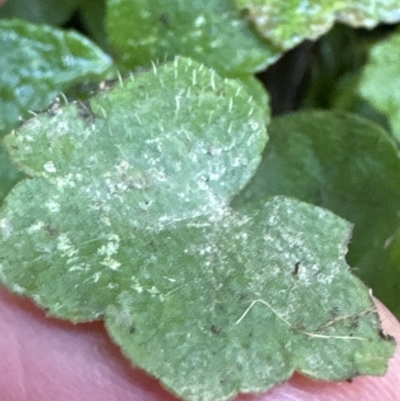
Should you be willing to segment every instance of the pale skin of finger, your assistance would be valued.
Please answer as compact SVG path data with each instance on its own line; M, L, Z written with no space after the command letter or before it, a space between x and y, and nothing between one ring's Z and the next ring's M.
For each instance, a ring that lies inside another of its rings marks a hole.
M46 317L45 313L29 301L16 297L0 286L0 387L1 401L81 401L147 401L178 401L156 381L137 369L132 368L117 348L109 339L101 322L75 325L56 319ZM365 377L357 378L351 383L325 383L313 381L297 374L289 381L274 388L265 394L256 396L244 395L237 397L235 401L360 401L400 401L400 350L390 362L389 370L384 377ZM378 304L383 323L384 329L400 341L400 324L382 305Z

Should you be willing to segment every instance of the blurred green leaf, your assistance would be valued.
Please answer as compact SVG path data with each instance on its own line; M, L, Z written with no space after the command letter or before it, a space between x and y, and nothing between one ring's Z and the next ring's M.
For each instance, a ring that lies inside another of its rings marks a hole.
M0 71L0 136L14 127L20 119L30 116L29 111L36 111L41 110L49 106L59 92L76 82L88 79L100 79L111 66L111 59L87 39L76 33L63 31L43 25L36 25L17 20L0 20L0 63L2 67Z
M400 278L400 227L393 236L386 241L386 251L382 256L380 263L377 268L381 274L376 274L374 285L377 289L377 296L384 301L387 307L400 319Z
M399 224L400 194L400 160L395 146L384 130L369 121L345 113L318 111L308 111L273 119L269 127L270 140L265 150L262 163L251 182L233 202L235 206L277 195L287 195L328 209L355 224L354 235L349 247L348 261L358 275L370 286L381 300L395 309L400 306L398 296L390 298L384 286L382 276L387 274L397 286L400 282L400 275L393 276L390 269L382 263L386 253L387 241L396 231Z
M341 88L337 88L338 84L343 81L348 81L350 76L352 77L359 72L366 62L368 51L373 41L377 39L371 32L367 34L363 31L358 31L344 25L339 24L315 43L310 59L310 79L303 105L308 108L333 108L334 98L343 94L343 92L352 92L353 85L348 89L344 83Z
M91 38L100 46L105 50L109 50L108 36L106 30L106 0L82 0L79 11L80 13L80 17Z
M340 110L360 115L380 125L387 130L389 126L386 117L369 104L359 93L359 83L362 69L366 63L369 50L373 44L387 37L392 28L387 26L381 27L372 31L358 30L339 24L317 42L314 46L310 61L310 72L306 92L301 105L302 109L322 108Z
M76 8L80 1L86 1L84 0L8 0L5 4L0 7L0 18L18 18L35 23L45 23L53 25L59 25L65 23L70 17L72 13Z
M108 0L108 29L111 43L119 53L121 63L131 69L140 66L148 66L152 62L170 59L177 55L187 56L217 70L224 75L233 76L251 74L264 68L276 60L279 54L273 47L262 41L251 31L246 20L241 17L230 0L203 0L188 2L183 2L179 0Z
M0 207L5 197L14 185L25 176L19 171L11 164L7 153L4 148L0 141Z
M362 117L368 119L384 128L390 135L390 128L386 116L378 111L359 94L360 71L355 72L357 73L348 74L337 80L336 85L331 95L331 108L333 109L345 111L351 113L357 114Z
M266 138L265 111L252 100L238 80L221 79L211 70L190 60L182 59L137 76L112 89L106 85L105 91L86 103L78 102L38 115L5 138L5 143L15 162L31 177L12 190L0 212L0 280L16 293L28 295L54 315L77 321L105 318L107 329L133 363L145 369L178 395L187 400L215 401L228 399L240 392L261 392L290 377L296 369L312 377L327 380L340 380L360 374L383 374L394 349L393 339L382 335L379 319L367 289L349 270L344 260L350 224L327 211L294 200L279 198L233 210L227 204L255 172Z
M368 0L334 0L330 1L320 0L311 0L307 1L299 0L234 0L239 9L246 10L248 16L263 36L279 47L287 50L297 45L306 39L314 40L324 34L331 29L335 22L342 22L355 27L361 27L372 28L381 22L392 23L400 21L400 5L398 0L380 0L372 2Z
M389 120L393 133L397 140L400 140L400 49L400 30L388 39L377 44L371 49L369 61L363 72L359 88L361 95L371 103L378 110L386 115Z

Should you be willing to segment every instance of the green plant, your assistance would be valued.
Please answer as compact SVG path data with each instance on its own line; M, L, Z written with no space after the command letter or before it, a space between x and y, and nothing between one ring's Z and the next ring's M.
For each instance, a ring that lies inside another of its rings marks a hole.
M383 333L368 289L353 273L349 266L396 312L400 314L397 241L400 163L396 143L399 114L396 88L382 96L375 83L388 69L398 81L397 33L390 39L373 46L371 63L364 69L361 61L352 72L355 84L339 93L366 105L362 95L389 118L383 122L393 130L392 134L372 121L379 113L348 114L347 102L333 100L343 111L303 111L271 119L267 93L254 76L306 38L316 39L331 28L335 18L350 25L371 27L380 22L395 22L400 8L388 1L372 10L360 1L334 2L324 8L317 0L306 9L296 2L253 1L168 1L110 0L101 7L78 0L74 6L91 38L97 40L104 51L81 35L34 22L58 23L67 21L73 7L60 7L54 15L52 1L36 1L32 21L0 19L0 55L3 68L0 72L0 133L4 137L0 151L0 281L12 291L32 298L52 315L79 322L103 319L112 338L133 362L147 370L178 395L187 400L224 400L240 392L260 392L289 377L295 369L318 379L341 380L361 374L383 374L395 347L392 339ZM345 74L339 70L321 68L311 79L306 105L316 105L323 74L339 80ZM23 0L0 7L4 17L22 16ZM339 96L333 85L325 96L325 104ZM335 47L335 36L325 38L322 46ZM380 66L381 53L393 55ZM352 223L355 231L347 252Z

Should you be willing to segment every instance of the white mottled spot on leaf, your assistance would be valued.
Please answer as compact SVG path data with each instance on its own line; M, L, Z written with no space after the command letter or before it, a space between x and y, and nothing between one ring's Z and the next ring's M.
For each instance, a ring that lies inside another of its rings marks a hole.
M60 189L62 189L65 187L76 187L76 183L75 183L73 174L70 173L63 177L59 176L58 175L55 179L56 186Z
M17 284L14 284L12 287L12 291L16 293L17 294L21 295L25 293L25 289L21 286Z
M62 233L58 236L57 241L57 250L61 252L61 256L70 258L79 253L78 251L73 245L67 234L63 233Z
M88 264L82 263L80 264L71 266L68 270L71 272L76 271L82 271L80 272L88 271L90 266Z
M7 217L0 219L0 228L3 239L8 239L11 235L13 231L13 227L11 223L11 218Z
M151 287L146 291L150 294L154 296L155 295L159 295L160 293L160 291L154 286Z
M111 226L111 222L109 217L103 216L100 219L100 220L103 224L107 226Z
M47 161L43 166L44 170L49 173L56 173L57 171L56 167L53 161Z
M206 22L206 20L204 16L205 15L199 15L195 20L194 22L194 26L198 28L199 27L203 26Z
M140 283L137 277L133 276L131 278L132 282L133 282L131 286L135 291L139 293L139 294L143 292L143 287Z
M118 269L121 265L121 263L109 256L107 256L99 263L102 265L111 269L112 270L118 270Z
M101 276L101 272L96 272L92 277L93 281L96 283L98 282Z
M57 202L53 200L50 200L46 202L45 205L51 214L52 213L56 213L60 211L60 206L59 202Z

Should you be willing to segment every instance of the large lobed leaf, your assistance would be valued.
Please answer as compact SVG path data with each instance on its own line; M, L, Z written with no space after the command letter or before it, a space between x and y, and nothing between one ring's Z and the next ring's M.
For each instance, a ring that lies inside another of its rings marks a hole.
M43 260L59 255L58 269L67 264L71 270L82 272L71 276L79 284L84 281L94 289L99 285L89 264L98 263L103 271L106 262L120 264L108 255L98 254L98 260L89 262L76 256L81 253L91 255L98 248L118 245L112 238L114 229L125 230L133 235L136 230L160 230L165 225L187 218L223 210L229 201L245 184L257 168L266 139L265 126L265 111L258 108L240 84L231 80L223 80L213 71L189 61L176 59L174 63L152 73L134 77L122 87L93 99L87 103L76 103L64 108L54 105L50 110L50 116L45 113L27 121L18 132L4 138L14 162L29 176L36 178L16 187L7 203L13 198L16 202L9 216L14 222L16 238L29 232L29 239L22 240L28 248L31 242L50 241L52 250L48 255L49 247L37 245L38 267L43 266ZM76 320L91 320L104 312L104 300L99 305L88 302L83 313L79 298L88 296L84 287L76 285L71 291L76 291L77 306L65 305L66 317ZM52 290L54 282L47 277L39 286L43 292L47 286L50 299L57 295ZM16 274L22 288L32 284L30 277L21 271ZM100 282L110 281L116 268L108 267ZM32 258L26 258L21 255L21 264L26 268L32 267ZM27 208L17 228L20 202ZM89 235L97 240L88 240L86 227L95 226ZM18 247L10 247L7 252L13 253ZM40 294L41 298L45 304L45 294ZM76 219L67 218L72 213ZM38 203L30 202L33 197ZM66 281L59 284L65 287Z
M66 32L44 25L36 25L17 20L0 20L0 137L6 133L16 125L21 117L25 118L29 115L29 111L39 111L49 106L59 92L74 83L85 79L102 77L112 64L110 58L83 36L73 32Z
M238 82L219 78L213 71L189 60L181 59L123 82L123 87L108 88L90 101L51 109L51 115L43 114L26 122L20 129L6 137L5 143L13 159L30 178L17 185L8 196L0 211L0 279L9 289L32 298L54 315L78 321L104 318L110 334L132 361L160 379L163 384L185 400L224 400L242 392L260 392L289 377L295 369L318 379L340 380L360 374L383 374L394 349L393 341L382 333L376 312L367 289L350 271L344 260L350 228L349 223L324 210L293 200L279 197L233 210L227 205L255 171L265 142L265 111L258 107Z
M292 48L306 39L316 39L328 31L335 22L343 22L354 27L374 28L379 22L394 23L400 21L400 6L398 0L380 0L371 2L371 0L305 0L234 0L239 9L243 9L247 11L249 17L263 36L279 47L286 50Z

